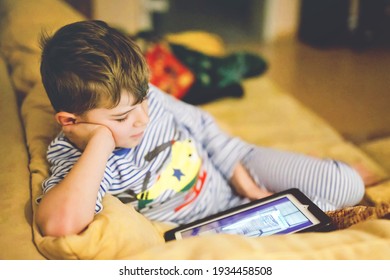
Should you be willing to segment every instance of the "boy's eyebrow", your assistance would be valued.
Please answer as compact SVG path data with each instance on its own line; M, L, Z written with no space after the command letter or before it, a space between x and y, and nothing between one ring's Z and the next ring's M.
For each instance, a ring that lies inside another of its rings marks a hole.
M130 109L122 113L114 114L109 115L112 117L118 117L128 114L130 111L134 109L135 108L130 108Z

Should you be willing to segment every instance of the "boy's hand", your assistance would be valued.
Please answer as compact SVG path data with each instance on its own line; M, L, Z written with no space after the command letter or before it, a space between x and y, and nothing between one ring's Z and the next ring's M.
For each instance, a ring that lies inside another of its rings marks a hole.
M231 179L231 182L235 189L238 194L251 200L254 200L262 198L271 195L272 193L259 187L254 181L247 171L242 165L240 162L235 168L233 172L233 175Z
M113 151L115 148L115 141L111 132L106 126L96 124L86 123L78 123L74 124L68 125L62 127L63 132L68 139L81 150L84 150L90 140L94 137L105 137L108 146L109 144Z

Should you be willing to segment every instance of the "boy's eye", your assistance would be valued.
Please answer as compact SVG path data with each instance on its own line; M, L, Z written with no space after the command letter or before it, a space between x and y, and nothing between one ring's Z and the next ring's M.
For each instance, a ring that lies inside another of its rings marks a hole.
M116 119L117 122L123 122L128 118L127 114L126 117L120 119Z

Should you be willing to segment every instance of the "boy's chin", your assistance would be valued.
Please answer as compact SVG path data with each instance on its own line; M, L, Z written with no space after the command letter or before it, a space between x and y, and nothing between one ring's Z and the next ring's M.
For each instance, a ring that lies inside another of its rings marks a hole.
M119 145L115 147L117 148L115 149L130 149L136 147L136 145Z
M135 147L140 143L138 142L136 143L130 143L118 144L116 147L116 149L130 149Z

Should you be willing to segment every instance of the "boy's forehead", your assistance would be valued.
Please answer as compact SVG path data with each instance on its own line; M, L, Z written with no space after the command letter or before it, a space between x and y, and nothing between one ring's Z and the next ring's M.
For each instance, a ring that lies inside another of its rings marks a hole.
M121 96L119 104L121 104L127 106L131 106L135 105L136 101L134 94L133 94L127 90L123 89L121 91Z

